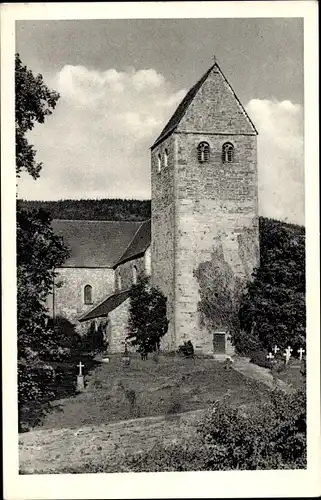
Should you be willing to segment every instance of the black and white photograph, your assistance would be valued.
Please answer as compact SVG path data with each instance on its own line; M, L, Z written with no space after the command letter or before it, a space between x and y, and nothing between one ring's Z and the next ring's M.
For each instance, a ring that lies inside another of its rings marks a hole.
M249 474L284 473L290 482L257 491L255 496L320 493L320 476L315 458L320 457L319 397L318 242L318 140L316 111L317 73L316 40L308 36L316 31L317 3L305 2L264 2L187 2L95 4L84 4L86 15L80 15L82 4L43 4L37 13L37 4L4 5L7 33L10 47L2 43L2 52L12 64L6 72L11 97L2 90L3 104L14 105L2 141L16 156L2 166L2 176L8 176L2 194L13 215L4 252L4 323L4 354L10 352L14 399L4 389L4 400L11 397L13 414L4 418L4 428L12 427L16 485L44 484L38 491L15 490L8 460L7 498L111 498L165 498L154 488L169 478L167 496L181 497L197 494L198 473L207 473L207 497L219 497L223 491L214 489L215 477L225 484L224 496L246 496L246 484L238 490L228 483L249 482ZM94 478L120 482L135 481L135 492L117 488L98 494ZM75 484L91 485L92 492L59 490L55 479L69 478ZM255 15L261 4L270 4L270 15ZM169 484L173 479L186 483L182 490ZM149 478L150 489L139 489L144 477ZM199 497L204 497L205 485L199 485ZM105 5L111 15L99 14ZM298 481L302 490L290 490ZM298 7L291 16L290 5ZM307 49L312 57L307 66Z

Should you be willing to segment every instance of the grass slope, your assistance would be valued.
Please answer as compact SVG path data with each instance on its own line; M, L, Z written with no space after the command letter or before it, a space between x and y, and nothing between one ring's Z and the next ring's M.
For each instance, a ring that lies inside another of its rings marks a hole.
M53 411L47 414L39 428L47 429L58 428L77 428L88 425L98 425L127 419L178 413L207 407L213 401L229 391L231 404L254 403L267 397L268 391L266 387L254 380L250 380L240 373L233 370L226 370L223 365L210 359L198 358L194 360L177 357L159 356L157 363L151 358L143 362L137 355L133 355L130 367L123 367L120 355L113 355L109 364L102 364L86 377L86 390L74 397L55 401Z
M123 454L149 450L158 443L164 444L190 438L195 431L195 425L209 404L227 394L231 405L256 405L259 401L268 400L270 392L265 385L249 378L234 370L226 370L223 364L210 359L200 358L194 360L160 355L157 362L151 358L145 361L133 354L130 367L123 367L120 355L113 355L109 364L101 364L86 376L86 390L74 397L57 401L54 410L46 416L42 424L33 430L19 435L20 473L57 473L98 472L102 470L110 472L122 471Z

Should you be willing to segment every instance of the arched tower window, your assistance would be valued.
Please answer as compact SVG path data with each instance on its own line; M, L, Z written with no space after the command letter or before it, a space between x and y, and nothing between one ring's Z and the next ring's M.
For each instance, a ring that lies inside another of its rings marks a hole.
M84 288L84 303L88 305L93 303L92 296L92 286L90 285L86 285Z
M121 290L122 286L122 279L120 273L120 271L117 275L117 286L118 290Z
M164 167L167 167L168 165L168 151L169 150L165 149L164 154Z
M233 161L234 155L234 146L230 143L225 143L222 148L222 159L223 163L230 163Z
M132 271L133 275L133 284L136 285L137 283L137 279L138 271L136 265L133 265Z
M197 148L198 152L198 161L202 163L204 162L208 162L209 161L210 149L209 144L206 142L200 142Z
M161 154L158 154L157 161L157 170L159 174L161 171L161 162L162 164Z

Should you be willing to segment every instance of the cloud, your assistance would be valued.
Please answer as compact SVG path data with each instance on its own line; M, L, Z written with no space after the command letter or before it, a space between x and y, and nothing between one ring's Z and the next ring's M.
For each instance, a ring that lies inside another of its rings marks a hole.
M111 197L150 198L150 155L149 148L186 92L185 90L175 91L162 75L151 69L119 71L113 68L106 71L90 70L83 66L65 65L57 75L45 80L50 87L58 91L61 96L53 115L49 117L44 125L37 125L30 135L30 142L34 144L38 152L37 159L45 163L39 180L34 181L25 174L19 184L19 197L30 199L91 198Z
M83 66L65 65L59 73L45 80L50 87L60 91L61 97L53 114L48 118L45 124L37 125L29 138L38 151L37 159L45 163L39 180L35 181L25 175L19 183L19 196L28 199L94 198L118 197L150 198L150 155L149 148L185 94L186 90L175 91L164 77L153 69L117 71L113 68L106 71L91 70ZM290 101L251 99L246 108L258 130L259 210L261 215L297 222L304 223L303 111L301 106Z
M245 107L259 132L258 142L259 211L261 215L289 221L304 224L304 149L303 126L303 107L288 100L281 101L252 99Z

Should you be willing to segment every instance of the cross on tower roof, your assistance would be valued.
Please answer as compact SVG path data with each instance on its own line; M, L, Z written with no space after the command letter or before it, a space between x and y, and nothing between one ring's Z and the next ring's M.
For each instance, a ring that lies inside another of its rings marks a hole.
M217 61L216 55L212 55L214 56L212 58L214 63L218 62Z

